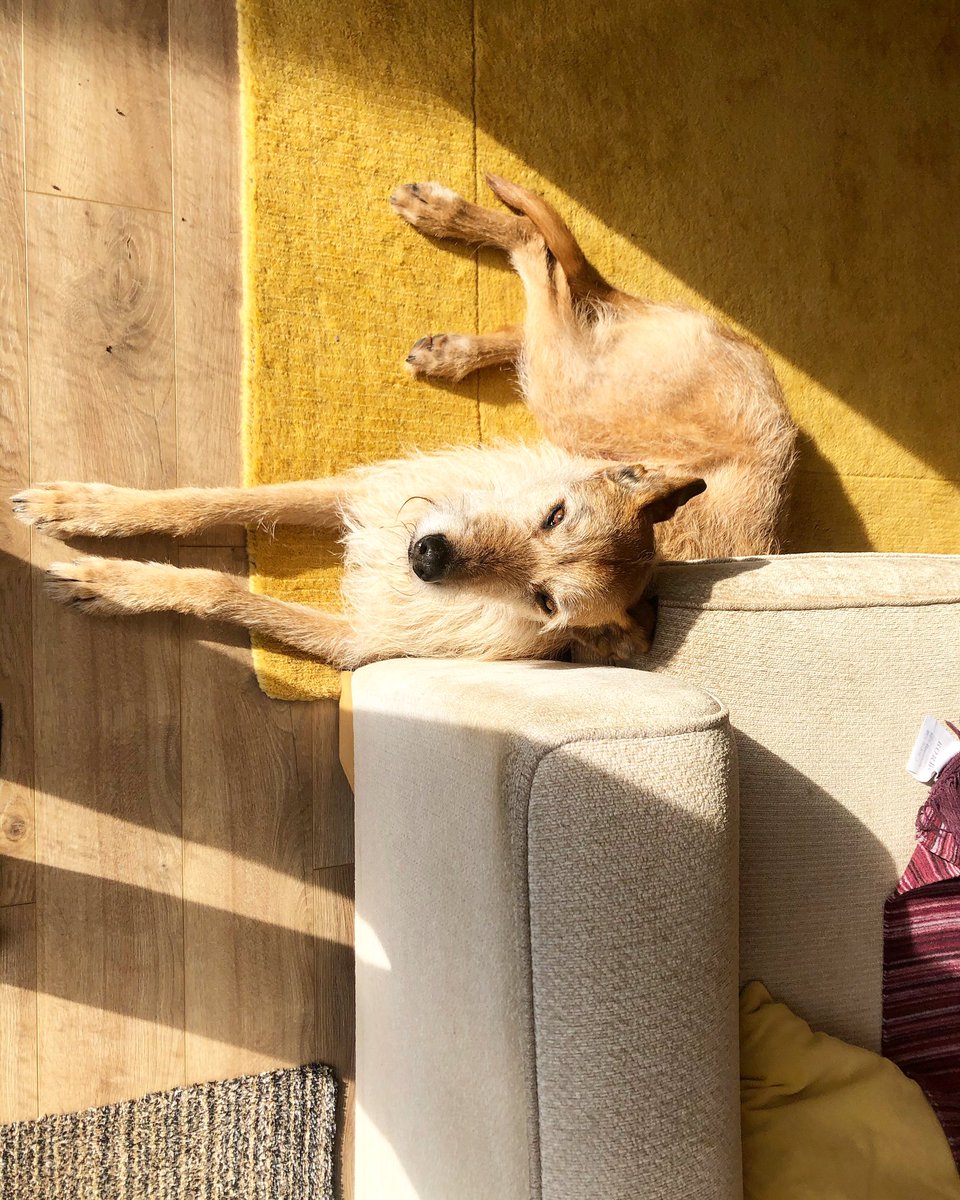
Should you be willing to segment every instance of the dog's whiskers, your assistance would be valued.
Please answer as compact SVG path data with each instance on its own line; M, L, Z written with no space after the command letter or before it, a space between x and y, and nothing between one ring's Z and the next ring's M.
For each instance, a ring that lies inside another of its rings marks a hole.
M418 496L414 495L407 498L400 507L397 513L398 519L405 506L415 500L420 500L435 507L436 507L436 502L430 498L422 496Z

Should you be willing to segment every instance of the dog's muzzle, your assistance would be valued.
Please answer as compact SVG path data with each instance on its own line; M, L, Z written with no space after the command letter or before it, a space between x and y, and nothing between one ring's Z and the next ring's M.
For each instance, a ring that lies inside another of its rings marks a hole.
M411 568L420 579L426 582L438 582L448 574L453 563L453 546L443 534L432 534L420 538L411 544L408 553Z

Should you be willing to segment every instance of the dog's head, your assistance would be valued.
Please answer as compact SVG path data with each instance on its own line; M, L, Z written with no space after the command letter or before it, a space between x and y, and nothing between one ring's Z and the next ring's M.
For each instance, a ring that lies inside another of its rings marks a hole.
M422 581L451 591L452 598L462 587L511 605L542 625L544 633L562 633L593 648L603 645L605 657L622 658L649 648L649 632L635 610L648 582L655 560L655 525L672 517L683 504L706 489L702 478L671 476L639 465L605 464L565 478L515 480L510 488L462 493L436 503L416 526L407 549L411 571Z

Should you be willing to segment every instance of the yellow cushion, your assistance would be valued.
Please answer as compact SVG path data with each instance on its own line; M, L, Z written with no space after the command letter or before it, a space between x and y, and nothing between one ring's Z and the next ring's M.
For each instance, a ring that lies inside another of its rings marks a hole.
M755 982L745 986L740 999L741 1103L745 1200L960 1200L960 1181L942 1128L918 1085L906 1077L890 1060L813 1030L783 1004L774 1002L764 986Z

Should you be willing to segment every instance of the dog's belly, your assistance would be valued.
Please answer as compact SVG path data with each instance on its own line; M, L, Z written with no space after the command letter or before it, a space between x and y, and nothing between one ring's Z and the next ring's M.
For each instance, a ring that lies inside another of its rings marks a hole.
M619 320L600 319L595 325L579 328L564 336L538 337L535 330L525 344L521 372L524 393L546 436L570 452L705 472L712 464L746 457L777 457L783 436L792 441L792 428L776 381L765 358L756 348L721 328L705 314L651 305L647 311Z
M596 323L545 336L528 328L520 372L525 396L552 441L578 452L622 455L622 444L656 442L666 424L686 420L688 412L699 412L705 387L709 381L709 358L703 344L710 339L710 324L703 315L653 307L647 312L629 317L600 318Z

